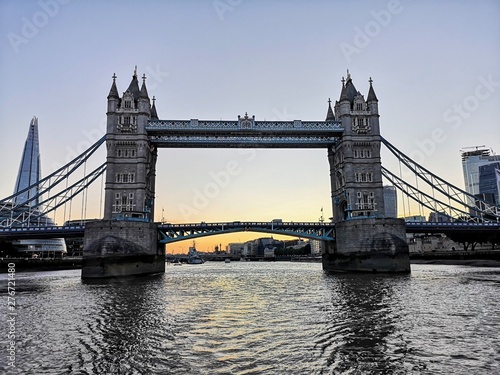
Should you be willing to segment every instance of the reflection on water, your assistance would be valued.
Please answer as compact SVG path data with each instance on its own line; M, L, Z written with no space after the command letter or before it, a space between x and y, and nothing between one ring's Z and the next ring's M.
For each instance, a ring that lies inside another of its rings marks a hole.
M80 346L78 357L82 358L87 357L87 361L80 361L78 368L86 368L87 373L108 374L145 373L164 373L177 365L179 356L173 348L174 335L172 329L171 324L158 301L161 297L163 288L163 275L120 280L98 281L86 281L82 282L95 294L106 294L107 298L99 300L95 308L96 315L94 320L89 320L85 328L85 332L80 332Z
M79 270L36 273L19 273L16 280L17 308L16 371L6 368L6 351L0 352L0 372L24 374L451 374L500 374L499 303L500 269L414 265L412 275L396 276L334 274L323 273L319 264L246 262L231 262L167 268L166 275L106 281L81 282ZM1 298L2 306L7 306L5 293Z
M331 285L332 293L330 312L330 325L325 332L329 335L327 342L333 346L327 363L328 367L340 373L349 373L355 363L356 371L365 373L394 374L404 370L404 354L407 350L404 342L397 337L395 323L401 319L400 311L393 308L393 303L395 298L392 284L406 282L410 276L391 276L339 274L330 276L329 284Z

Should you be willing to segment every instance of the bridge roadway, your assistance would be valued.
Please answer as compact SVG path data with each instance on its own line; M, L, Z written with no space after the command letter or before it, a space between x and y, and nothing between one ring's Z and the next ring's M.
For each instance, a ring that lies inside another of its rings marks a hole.
M303 121L299 120L287 121L255 121L254 117L245 116L234 121L222 120L218 121L193 119L189 120L150 120L145 128L152 143L159 147L168 147L225 148L238 148L242 147L261 148L325 148L335 144L345 131L339 121Z
M204 236L245 231L260 232L286 235L305 238L330 241L334 240L334 223L308 222L251 222L232 221L234 222L173 224L167 223L157 223L162 243L170 243ZM465 235L484 236L490 238L500 238L500 223L432 222L406 222L406 233L419 233L426 234L443 233L449 235ZM0 228L0 240L12 240L32 238L73 238L84 237L85 224L80 225Z

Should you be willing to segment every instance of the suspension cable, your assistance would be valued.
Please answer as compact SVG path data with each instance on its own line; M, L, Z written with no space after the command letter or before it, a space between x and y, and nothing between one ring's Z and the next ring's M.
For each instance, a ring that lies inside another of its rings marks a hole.
M84 220L85 201L86 190L84 187L82 194L82 201L81 212L80 221L80 225L82 225L84 221L81 220ZM86 168L87 164L85 160L84 165L83 174L83 178L87 177L86 176Z
M402 199L403 207L403 211L404 217L407 217L406 212L405 202L405 198L404 194L401 195ZM398 160L399 166L399 170L400 178L403 179L402 177L402 173L401 160Z
M102 208L103 194L103 187L104 175L101 175L101 180L100 195L100 199L99 208L100 206L99 213L99 218L102 218L102 212L103 206Z

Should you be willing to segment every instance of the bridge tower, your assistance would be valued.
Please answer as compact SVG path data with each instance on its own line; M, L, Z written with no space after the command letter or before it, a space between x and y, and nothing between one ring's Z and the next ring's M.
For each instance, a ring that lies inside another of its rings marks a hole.
M355 88L348 70L347 77L342 79L342 87L339 100L335 102L333 111L329 102L326 121L340 121L344 130L341 139L327 151L330 168L333 214L335 224L336 244L327 245L323 260L323 268L328 270L345 271L409 272L410 268L404 221L396 218L387 218L385 214L380 152L381 144L378 105L378 100L374 90L371 78L367 99Z
M142 76L142 84L140 88L136 68L128 88L120 98L116 84L116 75L113 75L113 81L107 100L107 128L106 141L107 151L104 220L86 224L82 278L122 276L164 272L164 256L163 247L158 244L157 226L154 222L155 170L157 155L156 147L150 142L145 129L149 119L158 119L154 101L152 105L146 87L146 75Z
M104 220L139 219L146 221L154 221L155 166L157 155L156 149L150 142L145 130L148 120L152 117L157 119L155 104L151 106L145 82L145 74L140 90L136 71L135 70L131 83L121 98L119 97L114 76L112 85L108 97L107 126L107 134L106 138L107 154Z

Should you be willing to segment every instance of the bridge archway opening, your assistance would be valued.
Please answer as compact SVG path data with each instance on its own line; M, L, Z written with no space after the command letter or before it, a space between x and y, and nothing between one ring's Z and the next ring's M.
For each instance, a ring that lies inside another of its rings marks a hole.
M164 221L174 223L246 220L270 221L274 219L281 219L285 221L319 221L322 215L326 222L331 215L331 199L329 166L325 149L273 149L251 148L226 149L186 148L163 148L159 150L156 171L156 188L155 221L159 222Z
M264 248L268 255L272 254L272 257L281 256L285 252L292 254L292 250L296 250L297 255L299 250L303 252L311 253L311 243L310 239L304 236L292 236L275 233L260 231L242 231L220 234L208 234L198 237L168 243L164 246L166 255L177 255L188 254L190 248L195 247L199 253L214 253L217 251L221 256L225 255L233 257L264 257ZM270 254L268 250L273 250ZM232 244L229 249L229 244Z
M241 230L241 231L219 234L207 234L202 236L170 242L165 244L165 252L167 255L178 254L187 254L190 247L195 247L198 252L207 253L212 253L217 249L223 252L227 250L226 245L233 244L237 244L241 247L240 251L242 251L244 245L250 241L255 242L259 240L263 240L263 246L268 246L268 248L282 249L286 247L304 247L310 244L310 239L303 236L293 236L261 231L249 231ZM274 244L270 241L274 241Z

